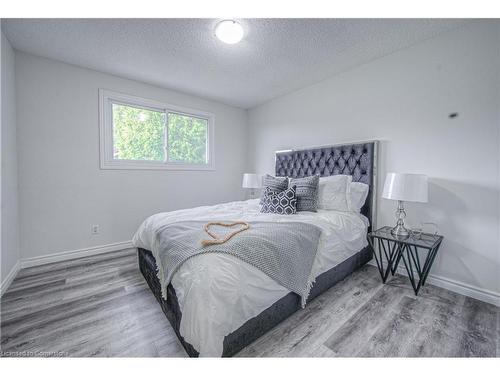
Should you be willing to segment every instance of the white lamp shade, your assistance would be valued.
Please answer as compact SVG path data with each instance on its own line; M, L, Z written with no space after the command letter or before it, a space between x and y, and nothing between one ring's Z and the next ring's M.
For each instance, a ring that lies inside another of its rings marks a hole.
M242 187L245 188L260 188L262 185L262 176L258 174L245 173L243 176Z
M418 174L388 173L385 182L382 197L387 199L414 202L428 202L428 181L426 175Z

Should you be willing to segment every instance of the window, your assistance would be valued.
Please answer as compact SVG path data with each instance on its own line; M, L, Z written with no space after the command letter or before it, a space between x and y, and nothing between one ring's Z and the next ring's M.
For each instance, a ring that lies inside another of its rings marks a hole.
M100 160L102 169L172 169L195 170L214 170L213 147L213 115L209 113L198 111L104 90L100 90Z

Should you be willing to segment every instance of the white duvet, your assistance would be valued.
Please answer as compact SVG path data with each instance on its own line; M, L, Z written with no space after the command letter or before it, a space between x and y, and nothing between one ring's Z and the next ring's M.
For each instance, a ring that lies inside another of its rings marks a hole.
M226 336L260 313L290 292L260 270L230 255L211 253L191 258L184 263L173 277L171 283L175 289L182 315L180 326L180 334L203 356L221 356L223 351L223 341ZM165 224L186 220L234 220L279 222L284 221L299 221L314 224L322 229L318 250L312 272L314 278L349 257L367 245L366 237L368 220L359 213L322 210L315 212L300 212L294 215L263 214L259 212L259 199L254 199L156 214L146 219L140 226L133 239L134 246L150 250L155 254L158 249L156 230Z

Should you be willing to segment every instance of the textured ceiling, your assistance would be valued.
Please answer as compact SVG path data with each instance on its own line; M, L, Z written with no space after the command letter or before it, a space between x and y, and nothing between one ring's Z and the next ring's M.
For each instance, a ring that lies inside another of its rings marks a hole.
M419 42L464 24L465 20L357 19L240 19L246 33L243 41L235 45L226 45L214 37L214 27L218 20L212 19L3 19L2 30L15 48L22 51L204 97L245 108L250 108L283 94L319 81L329 76Z

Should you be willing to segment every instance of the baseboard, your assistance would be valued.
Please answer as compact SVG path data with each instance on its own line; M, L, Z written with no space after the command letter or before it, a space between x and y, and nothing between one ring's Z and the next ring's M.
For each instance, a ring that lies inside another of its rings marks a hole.
M430 284L444 288L460 294L486 302L494 305L500 307L500 294L492 291L477 287L461 282L447 278L439 276L433 275L429 275L427 281Z
M7 289L8 289L12 282L14 280L18 273L21 268L21 264L20 261L17 261L10 271L5 279L1 282L0 287L0 296L2 296Z
M74 259L116 251L123 250L133 247L132 242L130 241L124 241L115 243L68 251L47 255L29 258L21 259L20 264L20 268L26 268L36 266L68 260Z
M429 274L426 283L440 287L475 299L495 305L500 307L500 293L477 287L455 280L440 276ZM404 276L407 276L407 272L405 268L400 265L395 272ZM375 260L372 259L369 264L376 266Z

